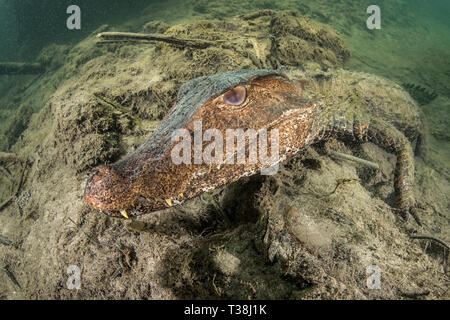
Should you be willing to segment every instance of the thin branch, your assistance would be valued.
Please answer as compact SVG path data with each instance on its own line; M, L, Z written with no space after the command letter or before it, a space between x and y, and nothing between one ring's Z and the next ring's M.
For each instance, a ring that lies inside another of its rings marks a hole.
M0 210L4 209L5 207L9 205L14 198L19 194L23 181L24 176L26 169L27 163L26 159L25 161L21 160L22 161L23 161L22 165L22 169L20 175L16 189L13 195L11 196L7 199L1 204L0 205Z
M27 160L25 160L22 164L22 169L20 175L18 184L16 190L14 194L14 196L17 196L19 193L23 183L23 179L25 174L27 164Z
M10 153L0 152L0 161L9 162L22 162L25 160L13 153Z
M132 40L103 40L96 43L97 46L103 46L113 44L144 44L148 43L146 41Z
M416 239L431 240L436 242L443 246L444 247L448 250L450 250L449 244L448 246L444 241L439 239L435 237L424 235L417 234L413 234L408 236L411 237L409 238Z
M5 200L1 205L0 203L0 211L5 207L10 204L10 203L14 198L14 196L10 196L9 198Z
M11 281L16 288L16 289L21 290L23 290L22 289L19 283L13 274L9 269L8 266L4 266L2 269L5 273L7 276Z
M150 41L156 41L163 42L183 47L191 47L196 48L203 49L207 48L211 46L218 46L216 45L222 41L211 41L199 39L188 39L178 38L161 34L145 34L139 33L117 32L103 32L96 35L96 37L102 40L113 41L119 40Z
M13 245L11 244L14 243L5 237L1 235L0 236L0 243L7 246Z
M0 166L0 172L4 178L5 177L9 182L11 182L12 184L13 180L10 173L2 166Z
M356 162L361 164L378 170L379 169L379 165L376 163L366 160L346 154L334 151L330 151L331 156L341 159Z
M404 296L404 297L412 299L416 299L420 297L426 296L430 294L430 292L429 290L426 290L422 291L416 291L408 292L400 291L400 295Z
M38 63L29 63L9 62L0 62L0 75L15 75L36 74L40 74L45 72L45 68L41 65Z

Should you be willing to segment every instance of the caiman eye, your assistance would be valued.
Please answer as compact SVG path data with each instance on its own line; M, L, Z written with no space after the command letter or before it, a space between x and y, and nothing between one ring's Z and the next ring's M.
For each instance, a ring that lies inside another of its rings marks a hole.
M246 88L242 85L233 88L223 94L223 101L228 104L230 105L237 106L243 104L246 99L247 95Z

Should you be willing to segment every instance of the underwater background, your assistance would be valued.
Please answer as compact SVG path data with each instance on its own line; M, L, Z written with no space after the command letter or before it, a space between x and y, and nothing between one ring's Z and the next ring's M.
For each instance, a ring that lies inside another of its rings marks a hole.
M106 30L134 32L164 33L170 26L181 25L200 20L223 20L261 10L291 10L337 30L350 51L350 57L340 67L353 71L365 72L386 78L400 85L417 102L427 121L430 166L419 165L421 182L431 192L422 196L435 204L431 211L438 217L428 230L449 242L450 128L450 1L446 0L282 0L278 1L260 0L170 0L164 1L112 0L0 0L0 153L21 155L29 159L37 157L24 176L21 165L1 163L0 205L14 195L11 204L0 210L0 267L7 271L1 273L0 298L158 298L224 297L235 298L247 297L245 290L227 296L220 288L198 288L195 281L202 283L206 280L190 274L190 268L164 272L158 269L154 274L164 273L166 284L156 291L133 280L146 274L121 276L113 273L116 289L107 294L104 289L90 289L85 293L64 291L66 273L65 262L72 255L95 256L110 257L103 249L81 249L80 243L72 240L74 232L84 239L84 247L93 241L84 234L96 233L107 242L116 236L106 235L110 229L124 239L117 253L122 268L133 270L137 251L119 224L100 220L105 218L84 218L91 212L83 206L79 190L83 188L87 171L102 163L115 161L128 150L123 144L135 145L157 125L169 107L168 103L175 94L175 87L166 91L158 87L152 92L165 102L148 111L138 97L145 90L144 85L136 85L130 89L130 96L107 104L133 106L133 115L142 118L147 129L134 131L132 116L104 117L102 112L87 116L82 111L55 105L79 85L82 73L92 67L99 78L115 72L115 67L109 68L113 53L131 61L137 57L145 60L144 49L105 48L93 44L96 33ZM13 74L2 70L1 64L9 62L38 63L46 68L47 72L34 74ZM448 298L449 281L446 268L444 272L429 278L433 299ZM81 30L70 30L66 27L67 9L71 4L81 7ZM294 295L299 289L286 284L272 295L255 293L252 297L273 298L301 298L302 294ZM381 8L381 29L369 30L365 22L368 18L367 7L375 4ZM115 91L108 92L107 87L114 80L108 80L98 92L106 97L116 95ZM49 270L41 266L45 264L63 266L48 279ZM203 259L204 252L182 251L191 259ZM76 232L72 222L67 220L66 213L81 227L86 226L88 231ZM82 143L95 145L99 152L86 160L90 151ZM85 117L96 130L84 131ZM136 242L153 241L152 235L147 234ZM105 278L92 276L91 281L97 285ZM72 121L81 127L78 131L66 125ZM71 251L60 261L53 257L67 251ZM337 294L328 298L354 298L354 296ZM160 76L149 74L144 80L151 82ZM164 239L170 236L172 226L162 232ZM175 29L174 33L189 35L191 31ZM64 234L50 233L61 225ZM66 207L64 215L57 216L58 208ZM82 136L83 142L63 136ZM134 289L125 289L125 283L135 283ZM172 264L185 266L181 257ZM118 140L117 135L127 136L126 142ZM96 65L96 59L103 56L106 60ZM386 298L399 298L393 291ZM177 241L189 236L181 232ZM222 259L228 259L227 253L220 251ZM278 281L273 278L263 278L259 281ZM183 274L179 279L170 272ZM144 97L153 97L152 93L145 92ZM77 177L75 182L68 180L72 175ZM70 202L78 201L73 210ZM94 134L105 134L100 140ZM435 266L441 263L429 258ZM168 59L167 65L178 61ZM47 152L49 161L41 154ZM230 284L226 278L221 285ZM378 297L367 293L365 297ZM75 219L75 211L81 214ZM49 238L41 238L45 232ZM174 246L171 253L178 252ZM226 261L232 265L233 258ZM198 224L205 228L204 221Z
M448 1L442 0L423 1L419 0L405 1L377 1L382 11L382 30L369 30L365 22L369 15L364 10L373 3L369 1L233 1L226 2L216 1L141 1L133 0L109 2L80 0L76 3L82 8L82 30L69 30L64 26L68 15L65 9L73 3L69 1L42 1L22 0L16 1L0 0L0 27L5 31L1 33L0 61L34 61L43 47L49 44L74 44L103 24L115 24L123 26L121 30L128 31L137 31L142 24L151 20L160 20L170 24L197 19L220 19L261 9L296 10L320 22L330 25L342 34L352 53L345 68L368 72L387 77L404 86L420 104L426 103L437 94L449 96L449 66L450 44L449 22L448 15L450 11ZM4 76L0 81L11 83ZM33 106L33 110L38 110L40 106ZM0 120L6 121L4 115Z

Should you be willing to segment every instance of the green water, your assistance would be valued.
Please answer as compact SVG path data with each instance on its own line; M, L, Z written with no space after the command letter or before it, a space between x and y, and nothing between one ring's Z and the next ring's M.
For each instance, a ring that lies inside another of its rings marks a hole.
M318 21L331 26L341 33L352 53L344 68L384 76L402 85L421 106L436 132L435 138L448 142L449 113L444 102L450 97L450 7L450 1L442 0L423 1L419 0L380 0L376 2L381 12L380 29L369 30L366 23L370 15L365 11L374 2L367 0L352 1L326 0L294 0L272 1L264 0L192 1L172 0L168 1L130 0L124 1L54 0L0 0L0 62L34 62L42 51L52 45L75 45L101 26L107 24L119 31L138 32L147 21L161 20L171 25L185 21L200 19L220 19L261 9L282 10L295 10ZM26 128L30 116L42 109L53 91L36 93L26 89L36 78L29 75L0 75L0 124L0 149L7 150L13 146L15 141ZM81 30L69 30L65 24L70 15L66 12L68 5L77 4L81 13ZM16 92L26 90L28 106L20 108L25 100ZM31 95L40 95L39 99L29 99ZM50 56L53 49L47 49Z
M79 0L75 2L67 0L58 1L46 0L0 0L0 61L32 61L43 47L51 43L76 43L85 37L102 24L120 25L124 26L123 30L132 31L142 22L158 19L171 23L185 20L205 18L222 18L259 9L290 9L297 10L321 22L329 24L341 32L347 41L353 56L346 67L379 74L403 83L413 82L444 95L449 95L450 56L450 18L450 1L438 0L391 1L381 0L376 3L381 8L381 30L368 30L365 22L368 17L366 9L374 1L303 1L292 0L280 1L203 1L131 1L97 1ZM72 4L77 4L81 9L82 30L68 30L65 25L67 17L66 8Z

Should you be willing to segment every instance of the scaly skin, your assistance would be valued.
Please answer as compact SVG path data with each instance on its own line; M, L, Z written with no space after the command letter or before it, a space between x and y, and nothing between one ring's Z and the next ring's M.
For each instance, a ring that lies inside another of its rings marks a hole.
M176 164L172 161L171 154L178 141L171 142L171 134L177 129L185 129L193 133L196 121L201 121L203 132L213 128L219 130L225 138L227 129L266 129L270 132L278 128L280 161L292 156L305 146L331 138L358 141L370 141L398 155L394 179L399 211L406 213L414 206L410 190L414 180L414 157L410 141L419 138L421 120L413 102L407 117L376 107L370 99L364 97L356 104L350 104L338 97L328 96L326 85L339 78L320 81L306 75L300 82L295 74L286 75L278 71L262 70L241 70L194 79L183 86L179 92L176 105L149 139L136 151L124 159L114 164L98 168L88 180L85 191L85 199L90 205L111 216L120 217L124 209L130 216L144 214L179 204L202 193L236 181L242 177L252 175L274 163L255 163L214 165L206 164ZM245 87L247 95L243 104L236 106L227 103L223 93L239 85ZM212 143L203 141L202 150ZM417 115L412 122L410 114ZM270 138L267 145L270 151ZM362 75L359 81L365 81Z
M414 208L414 200L411 189L414 182L414 154L411 142L416 142L417 153L424 152L422 142L424 138L423 119L419 109L412 99L398 87L394 84L384 80L363 74L344 72L339 74L331 77L327 82L337 82L336 86L344 84L348 86L347 92L341 92L348 99L337 104L334 99L319 99L314 114L314 120L311 130L311 140L306 143L308 144L334 138L344 141L371 142L388 151L394 153L397 157L394 175L394 186L396 194L397 208L404 217L409 213L420 223ZM358 90L357 85L349 85L348 81L340 79L351 75L352 84L367 81L366 86L375 87L379 85L380 89L370 93L365 93L362 89ZM398 95L407 108L398 110L394 103L395 100L384 93L384 88L389 89L391 94ZM328 90L331 86L323 85L321 90ZM356 103L348 102L355 98ZM374 104L372 100L376 100L379 104ZM352 96L355 92L358 97ZM337 93L342 91L334 89Z

